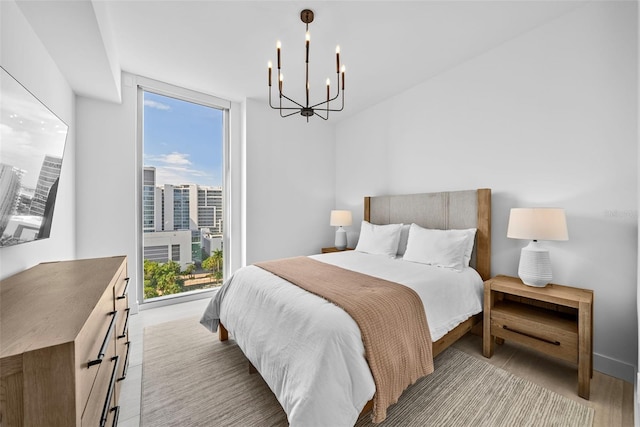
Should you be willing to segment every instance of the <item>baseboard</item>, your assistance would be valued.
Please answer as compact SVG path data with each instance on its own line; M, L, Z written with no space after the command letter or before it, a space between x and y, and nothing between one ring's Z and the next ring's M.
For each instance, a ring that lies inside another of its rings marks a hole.
M212 289L208 289L177 294L169 295L165 297L156 297L149 301L143 303L137 302L138 310L141 311L175 304L193 301L203 299L210 299L217 292L219 288L214 288Z
M632 384L636 384L636 368L635 366L619 360L606 356L600 354L594 353L594 369L605 374L621 379Z

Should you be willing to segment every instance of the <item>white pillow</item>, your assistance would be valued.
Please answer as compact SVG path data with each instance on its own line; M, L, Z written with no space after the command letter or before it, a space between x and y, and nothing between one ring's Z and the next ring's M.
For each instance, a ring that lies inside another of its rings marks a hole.
M477 229L475 228L469 228L471 229L453 230L449 231L459 231L467 233L467 244L464 255L464 259L463 263L465 267L468 267L470 262L474 246L475 241L475 237Z
M410 228L410 224L403 224L401 228L400 238L398 248L397 255L399 256L403 256L406 250L408 239L409 232Z
M443 230L422 228L416 224L411 224L406 250L403 259L408 261L432 265L440 267L449 268L460 272L465 267L465 253L467 249L470 233L465 230Z
M361 229L359 239L355 249L357 251L373 254L383 254L394 259L398 250L402 224L375 225L363 220L361 225Z

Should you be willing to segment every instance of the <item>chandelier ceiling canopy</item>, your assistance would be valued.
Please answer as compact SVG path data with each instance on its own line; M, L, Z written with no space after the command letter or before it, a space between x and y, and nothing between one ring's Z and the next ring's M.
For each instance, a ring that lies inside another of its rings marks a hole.
M268 67L269 105L274 109L279 110L281 117L288 117L298 113L304 117L309 121L309 117L316 116L328 121L329 116L329 112L335 112L342 111L344 107L345 73L345 66L340 64L340 46L336 47L336 85L335 95L331 98L330 78L326 79L326 100L321 101L314 104L310 104L309 64L310 42L309 24L314 20L314 12L308 9L304 9L300 15L302 22L306 25L305 46L305 85L306 100L304 104L298 102L287 96L283 91L284 83L284 79L281 66L281 42L277 41L276 47L277 51L277 66L278 100L275 106L273 105L272 98L272 72L273 64L269 60ZM340 108L331 108L330 103L336 100L341 94L341 101ZM340 86L340 76L342 80Z

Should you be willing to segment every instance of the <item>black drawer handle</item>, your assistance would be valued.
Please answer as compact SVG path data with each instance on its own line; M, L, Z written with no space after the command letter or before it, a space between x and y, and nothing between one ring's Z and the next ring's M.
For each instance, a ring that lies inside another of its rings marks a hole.
M110 409L114 388L115 388L116 378L119 362L119 356L115 356L110 360L114 361L114 365L110 380L109 385L107 396L105 401L103 407L100 424L100 427L105 427L106 423Z
M122 295L116 297L117 300L125 299L127 295L127 290L130 279L131 278L127 277L123 280L125 280L125 286Z
M130 308L128 308L124 311L126 312L126 317L124 325L122 334L117 336L118 339L121 339L126 337L128 329L128 324L130 312Z
M117 311L113 311L107 314L113 316L110 323L109 328L106 334L101 347L98 354L97 359L91 360L88 363L88 367L90 367L101 363L105 355L111 338L114 330L117 316Z
M558 341L549 340L544 338L543 338L511 328L506 325L503 325L503 329L531 338L544 342L554 345L559 346L562 344Z
M125 379L127 374L129 357L130 352L131 348L130 343L129 341L124 344L127 346L127 350L124 361L124 365L123 372L121 377L117 379L117 381L121 381Z
M112 425L112 427L116 427L118 423L118 421L120 410L120 406L116 406L116 407L111 409L111 411L115 411L114 419Z

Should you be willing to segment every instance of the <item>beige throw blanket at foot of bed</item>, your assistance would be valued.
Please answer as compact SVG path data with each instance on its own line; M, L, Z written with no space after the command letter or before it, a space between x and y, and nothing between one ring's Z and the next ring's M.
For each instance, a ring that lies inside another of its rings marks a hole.
M306 257L297 257L259 263L255 265L331 302L345 310L359 326L365 349L365 355L375 383L376 391L373 400L373 423L379 423L385 419L387 408L396 402L404 390L418 379L433 372L432 343L423 304L416 292L403 285L338 267Z

